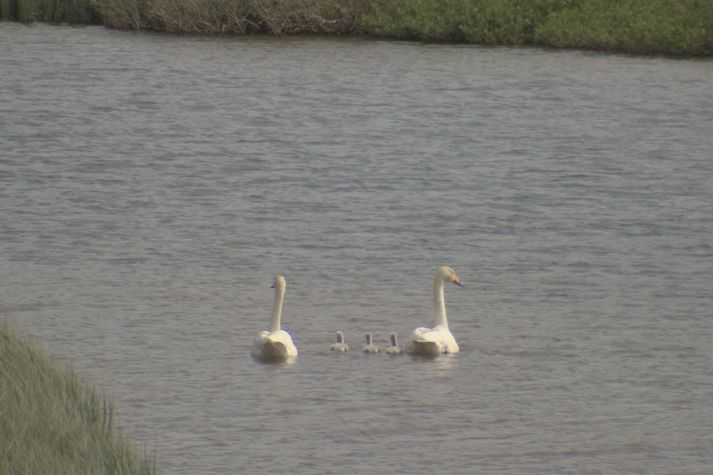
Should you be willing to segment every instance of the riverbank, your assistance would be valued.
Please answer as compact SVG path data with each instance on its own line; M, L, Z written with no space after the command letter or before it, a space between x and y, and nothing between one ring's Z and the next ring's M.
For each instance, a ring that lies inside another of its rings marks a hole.
M129 441L118 435L113 425L114 408L107 399L69 369L57 366L42 349L19 336L4 322L0 327L0 473L97 473L152 474L156 472L155 461L145 455L138 455Z
M102 23L112 28L157 31L181 34L266 34L275 35L298 34L355 35L389 39L493 45L527 45L557 48L573 48L644 54L658 54L689 57L713 55L713 8L710 0L601 0L594 2L587 0L407 0L284 0L277 1L255 0L75 0L61 2L57 0L0 0L0 18L27 22Z

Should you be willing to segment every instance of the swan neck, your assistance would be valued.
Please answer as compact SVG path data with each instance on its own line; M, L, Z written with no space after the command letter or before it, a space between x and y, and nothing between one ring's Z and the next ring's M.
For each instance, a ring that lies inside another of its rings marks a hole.
M273 309L273 314L272 321L271 332L275 332L281 330L281 316L285 290L284 286L275 285L275 293Z
M442 277L438 274L434 277L434 285L433 289L434 293L434 319L435 325L440 325L448 327L444 294L444 282Z

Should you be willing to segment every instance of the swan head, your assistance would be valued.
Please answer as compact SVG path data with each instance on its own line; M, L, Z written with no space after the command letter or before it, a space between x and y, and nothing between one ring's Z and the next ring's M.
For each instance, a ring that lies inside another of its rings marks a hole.
M274 278L271 288L280 289L284 290L286 286L286 281L283 275L277 274Z
M441 266L436 273L436 277L441 279L445 282L450 282L460 287L463 287L460 278L451 267L445 266Z

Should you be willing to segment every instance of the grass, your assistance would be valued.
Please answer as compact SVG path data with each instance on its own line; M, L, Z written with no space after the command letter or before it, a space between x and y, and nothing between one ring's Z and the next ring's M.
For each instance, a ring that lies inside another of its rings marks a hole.
M516 45L532 45L560 48L578 48L652 54L664 54L680 56L713 56L713 0L422 0L382 0L381 7L364 18L366 32L387 37L431 41Z
M14 20L26 23L40 21L52 23L61 23L84 24L99 22L100 0L0 0L0 19Z
M21 338L5 323L0 329L0 473L10 474L64 473L71 474L151 474L156 472L155 461L145 455L139 456L129 441L118 434L113 426L114 410L110 402L69 368L60 367L38 346Z
M355 34L366 7L372 3L367 0L148 0L104 0L102 13L105 23L109 26L122 29L149 30L194 34L252 34L259 33L276 35L317 33L322 34Z
M419 41L472 43L494 45L533 45L558 48L579 48L638 53L683 56L713 56L713 0L0 0L0 17L28 22L37 21L84 23L100 21L112 28L192 34L346 34Z
M599 49L636 53L659 53L680 56L704 56L713 55L713 0L600 0L595 2L578 1L576 6L553 13L537 31L534 39L536 43L557 47Z
M390 37L414 39L418 40L492 44L531 44L535 30L551 12L561 8L566 1L550 0L420 0L412 2L404 0L386 0L382 8L365 19L368 29L374 33Z

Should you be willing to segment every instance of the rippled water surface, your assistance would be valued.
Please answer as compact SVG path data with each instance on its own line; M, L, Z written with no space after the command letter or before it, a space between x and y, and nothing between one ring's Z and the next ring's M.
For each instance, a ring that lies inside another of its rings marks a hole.
M0 23L0 310L2 316L89 375L114 397L122 430L153 453L165 473L588 473L705 474L713 464L713 62L575 52L298 38L207 39L118 32L98 27L78 28ZM383 347L391 330L405 340L411 329L432 321L432 275L443 263L456 268L466 288L446 288L449 322L463 350L458 355L425 361L359 352L368 330ZM301 352L293 365L262 366L248 357L252 336L269 325L272 302L271 278L284 272L288 285L283 320ZM336 330L343 330L354 351L336 355L327 350Z

